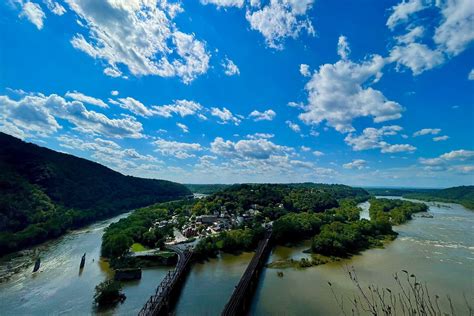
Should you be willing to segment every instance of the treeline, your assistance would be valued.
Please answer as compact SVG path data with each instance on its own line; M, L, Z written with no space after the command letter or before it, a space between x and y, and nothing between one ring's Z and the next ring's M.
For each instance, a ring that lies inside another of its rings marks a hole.
M0 132L0 256L59 236L69 229L81 227L94 221L116 215L128 210L163 201L179 199L191 194L187 188L179 184L167 181L136 178L123 175L97 163L30 144Z
M401 196L405 198L416 199L426 201L430 201L452 203L460 204L469 209L474 210L474 186L459 186L445 189L413 189L409 188L405 189L401 188L369 188L365 189L372 195L385 196Z
M248 184L234 185L224 190L196 202L192 210L193 214L210 214L221 211L223 206L229 213L241 213L257 205L263 216L273 220L287 213L294 212L320 212L338 206L340 201L344 199L354 199L362 201L369 199L369 194L365 190L342 185L333 185L313 184L309 183L307 184Z
M412 214L420 212L426 212L428 209L427 205L423 203L417 203L403 200L389 199L371 199L370 204L369 213L371 220L378 221L386 221L394 225L399 225L404 223L412 218Z
M192 193L205 194L212 194L225 189L229 187L231 185L225 184L185 184L185 185Z

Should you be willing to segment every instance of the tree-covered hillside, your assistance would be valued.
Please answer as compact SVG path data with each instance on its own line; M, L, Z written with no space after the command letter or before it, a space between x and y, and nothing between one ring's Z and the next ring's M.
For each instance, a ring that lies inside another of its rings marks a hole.
M181 198L192 193L185 186L168 181L145 179L123 175L97 163L30 144L0 132L0 255L42 242L60 235L67 229L83 226L96 220L115 215L127 210L159 202Z
M413 189L409 188L405 189L381 188L367 188L366 190L371 194L379 196L402 196L405 198L417 199L427 201L434 201L460 204L467 208L474 210L474 186L460 186L443 189Z
M458 203L469 209L474 210L474 186L460 186L429 192L422 192L406 194L405 193L404 197L429 201L434 201L454 203Z

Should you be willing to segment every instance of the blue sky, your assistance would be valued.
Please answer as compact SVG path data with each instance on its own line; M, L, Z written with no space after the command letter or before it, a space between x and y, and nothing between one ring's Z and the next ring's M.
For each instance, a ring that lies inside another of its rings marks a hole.
M407 1L221 0L182 1L148 0L8 0L0 4L0 130L34 143L96 161L125 174L190 183L287 182L313 181L370 186L442 187L474 183L474 57L474 4L468 0L446 1L412 0Z

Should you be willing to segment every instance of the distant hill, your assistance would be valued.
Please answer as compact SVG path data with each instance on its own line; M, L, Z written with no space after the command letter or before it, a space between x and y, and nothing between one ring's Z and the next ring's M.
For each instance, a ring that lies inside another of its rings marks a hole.
M374 195L379 195L386 196L391 195L398 196L402 196L406 198L417 199L427 201L435 201L461 204L467 208L474 210L474 186L460 186L444 189L401 189L379 188L369 188L365 190Z
M0 132L0 255L27 247L61 235L68 229L79 227L97 220L112 216L128 210L160 202L178 199L191 194L185 186L169 181L145 179L123 175L95 162L58 152L22 141L6 134Z
M185 185L191 192L201 194L212 194L225 189L229 187L231 185L225 184L185 184Z

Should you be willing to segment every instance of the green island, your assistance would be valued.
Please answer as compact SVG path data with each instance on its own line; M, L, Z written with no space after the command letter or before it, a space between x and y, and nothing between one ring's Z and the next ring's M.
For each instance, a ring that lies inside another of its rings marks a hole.
M299 261L292 260L270 263L269 267L279 268L291 266L296 267L305 267L322 264L348 257L370 248L383 246L384 242L395 239L397 234L391 226L401 224L412 218L412 214L428 211L425 204L401 200L381 199L372 198L368 192L363 189L340 185L332 185L306 183L302 184L250 184L232 185L200 199L161 203L137 210L128 217L110 225L103 236L102 247L102 255L110 260L112 267L136 267L142 263L137 261L137 252L147 249L154 250L158 254L164 250L164 245L198 240L194 248L195 259L205 260L216 256L220 252L235 253L254 250L267 229L272 229L274 243L282 245L289 245L310 239L312 244L306 252L312 253L310 259L305 258ZM360 219L361 209L356 205L367 200L371 201L370 214L371 220Z
M97 163L70 155L58 152L25 142L0 132L0 256L29 247L62 235L68 230L82 227L88 224L140 207L159 202L181 199L192 194L184 185L168 181L145 179L123 175Z

